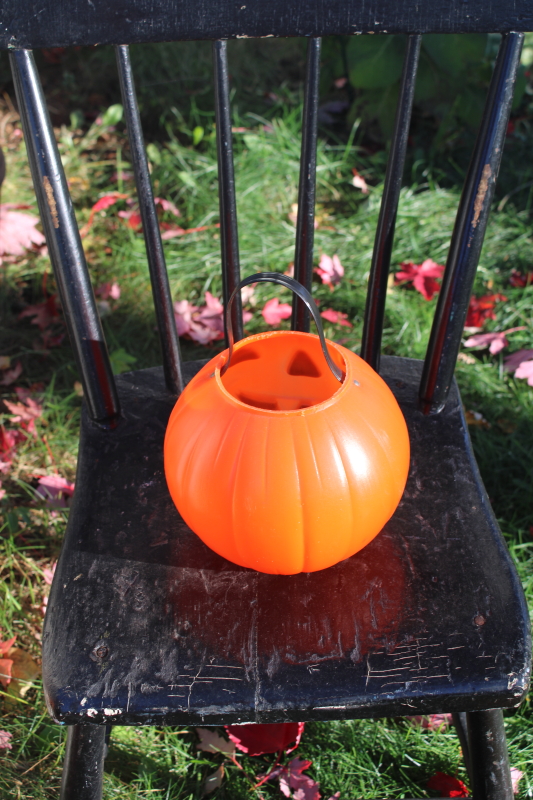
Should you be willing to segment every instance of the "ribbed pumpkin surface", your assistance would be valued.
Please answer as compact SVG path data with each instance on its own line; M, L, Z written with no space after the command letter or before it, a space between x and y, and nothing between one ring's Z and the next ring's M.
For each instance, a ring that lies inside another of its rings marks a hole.
M165 440L165 472L171 496L186 523L210 548L234 563L267 573L290 574L320 570L353 555L375 537L396 509L406 483L409 464L409 441L405 421L394 397L384 382L362 359L343 347L328 341L330 354L346 374L341 386L325 363L316 335L291 332L275 332L251 337L236 344L232 364L221 379L220 370L227 357L227 351L214 358L192 380L179 399L170 417Z

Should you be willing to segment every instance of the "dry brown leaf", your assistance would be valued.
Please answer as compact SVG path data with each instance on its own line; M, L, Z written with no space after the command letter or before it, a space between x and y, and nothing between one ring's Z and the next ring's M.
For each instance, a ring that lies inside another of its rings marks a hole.
M35 680L41 674L41 668L31 656L25 651L19 648L12 647L9 651L7 655L13 662L11 670L11 680L7 689L5 700L7 706L16 704L16 698L23 698L32 686ZM10 697L13 698L10 702Z
M195 729L200 739L196 746L198 750L213 753L221 752L226 755L234 755L236 747L232 741L228 741L217 732L216 729L198 727Z
M462 352L461 351L458 355L458 360L466 364L467 364L471 365L476 363L476 359L472 356L466 353Z
M223 780L224 774L224 767L221 765L216 771L207 777L204 781L202 788L202 797L206 795L211 793L221 786Z
M465 417L466 421L469 426L475 426L487 429L490 429L491 425L483 416L480 412L475 411L471 410L465 410Z

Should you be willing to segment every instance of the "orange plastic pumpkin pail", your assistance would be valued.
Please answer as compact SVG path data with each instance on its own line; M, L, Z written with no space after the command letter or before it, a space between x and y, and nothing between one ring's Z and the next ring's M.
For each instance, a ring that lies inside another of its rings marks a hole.
M395 511L404 490L409 466L409 439L404 417L390 389L374 370L350 350L324 339L319 314L309 293L296 281L276 273L259 273L243 281L237 290L250 283L268 280L290 287L306 302L316 322L319 335L289 331L261 333L232 344L230 302L226 313L230 347L207 363L188 384L172 410L165 438L165 472L170 494L185 522L211 549L232 562L264 573L289 574L322 570L356 553L376 536Z

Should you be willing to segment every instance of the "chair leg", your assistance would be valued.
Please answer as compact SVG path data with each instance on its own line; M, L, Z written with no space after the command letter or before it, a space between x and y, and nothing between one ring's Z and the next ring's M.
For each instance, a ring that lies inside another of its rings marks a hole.
M112 731L113 725L106 725L105 730L105 736L104 753L103 757L105 761L108 755L110 739Z
M471 712L466 713L471 765L472 793L476 800L513 800L513 794L505 731L504 726L503 713L501 709L493 709L485 711Z
M461 746L463 758L469 779L472 785L473 781L470 748L468 737L467 718L466 712L458 712L456 713L452 713L453 723L457 733Z
M68 728L65 756L60 796L60 800L101 800L102 794L104 757L106 726L88 725L79 724Z

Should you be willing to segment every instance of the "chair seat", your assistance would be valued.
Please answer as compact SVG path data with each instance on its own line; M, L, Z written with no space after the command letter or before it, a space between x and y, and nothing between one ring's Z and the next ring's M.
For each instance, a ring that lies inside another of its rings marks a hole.
M530 648L528 616L521 587L492 512L475 463L455 383L440 415L424 416L418 410L417 393L422 361L383 357L381 373L397 397L409 426L412 447L411 470L404 497L389 524L365 549L340 564L317 573L281 576L263 574L231 564L208 549L181 519L170 498L163 471L163 441L167 419L176 399L166 390L161 368L125 374L117 379L124 417L113 431L99 427L83 412L77 485L65 540L50 596L43 640L43 673L49 710L57 721L129 724L210 724L401 715L518 706L528 687ZM189 380L205 361L185 364L185 375Z

